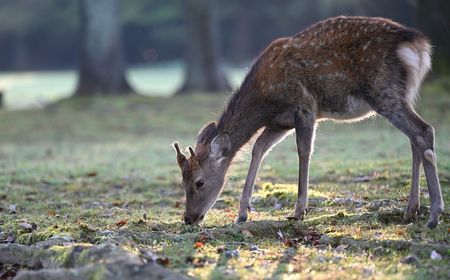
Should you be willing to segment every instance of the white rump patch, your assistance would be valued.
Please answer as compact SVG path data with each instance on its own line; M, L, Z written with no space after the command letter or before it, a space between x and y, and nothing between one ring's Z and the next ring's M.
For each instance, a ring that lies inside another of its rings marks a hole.
M410 92L407 96L408 102L413 105L416 100L418 95L418 89L423 79L431 67L431 61L430 54L431 48L428 43L422 42L417 42L413 43L410 43L400 46L397 52L401 60L404 62L408 69L408 74L407 87L406 89Z

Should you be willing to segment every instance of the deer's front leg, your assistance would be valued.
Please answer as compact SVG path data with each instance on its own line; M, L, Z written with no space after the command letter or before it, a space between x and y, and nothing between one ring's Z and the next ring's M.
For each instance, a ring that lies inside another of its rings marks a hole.
M303 220L308 203L309 163L312 151L314 138L315 124L315 119L313 111L303 110L295 113L294 117L296 136L297 147L299 159L299 174L298 193L298 197L293 218L297 220Z
M258 138L255 143L252 152L252 156L250 165L242 194L240 200L240 205L238 222L245 222L247 219L247 210L250 209L250 201L252 196L255 179L260 166L260 164L266 153L271 147L286 135L287 131L285 130L276 130L266 127L262 133Z

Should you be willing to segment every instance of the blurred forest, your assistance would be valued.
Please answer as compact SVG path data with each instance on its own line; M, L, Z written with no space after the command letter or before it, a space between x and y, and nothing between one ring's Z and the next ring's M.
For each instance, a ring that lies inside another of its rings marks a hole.
M217 16L218 30L217 42L224 61L228 63L239 64L250 61L271 41L277 37L295 34L308 25L320 19L336 15L357 15L380 16L391 18L404 24L418 28L431 38L435 47L435 73L450 73L450 0L338 0L334 1L320 0L245 0L247 1L229 0L226 1L210 1ZM60 0L2 0L0 11L0 71L54 69L71 69L77 67L79 58L80 19L79 6L82 1ZM189 19L188 15L192 13L183 0L143 0L119 1L123 36L123 47L127 64L135 65L178 60L183 58L186 47L185 40L188 35Z

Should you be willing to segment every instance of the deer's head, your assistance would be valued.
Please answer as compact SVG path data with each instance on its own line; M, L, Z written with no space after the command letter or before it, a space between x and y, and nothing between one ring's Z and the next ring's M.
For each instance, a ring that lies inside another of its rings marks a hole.
M182 185L185 190L186 196L186 208L183 221L187 224L198 224L203 220L206 214L216 201L223 187L226 173L229 165L229 158L231 150L231 145L229 137L227 133L218 134L215 122L210 124L201 129L197 139L195 150L191 147L188 148L190 155L188 158L183 154L179 147L178 143L173 144L177 154L177 161L182 173Z

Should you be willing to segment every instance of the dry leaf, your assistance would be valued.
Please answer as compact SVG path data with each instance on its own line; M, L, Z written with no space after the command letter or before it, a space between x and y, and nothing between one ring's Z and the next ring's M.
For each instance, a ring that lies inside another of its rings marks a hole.
M123 219L125 220L121 220L117 222L116 221L116 226L120 228L127 224L128 222L128 220L127 220Z
M195 242L194 247L195 248L200 248L204 246L204 244L205 243L199 241Z
M166 257L164 258L159 258L157 259L157 263L159 263L161 265L166 267L170 265L170 260Z
M197 240L197 241L205 243L208 241L209 241L210 237L205 233L201 233Z
M442 256L437 252L434 250L431 252L430 258L433 260L442 260Z
M280 229L277 233L277 235L280 239L284 239L282 238L284 237L282 232L281 231Z
M21 229L26 232L31 232L37 229L37 225L34 223L23 222L18 224Z
M287 239L287 238L283 240L283 244L288 247L295 247L298 242L298 240L292 239Z
M16 238L12 232L11 231L8 235L7 239L4 241L7 243L11 243L15 241L16 239Z
M244 229L240 232L247 238L251 238L255 236L248 230Z
M336 251L341 252L348 248L349 245L347 244L342 244L336 247Z
M206 262L206 258L202 258L190 256L186 257L186 262L191 263L194 267L198 268L199 267L204 267Z

